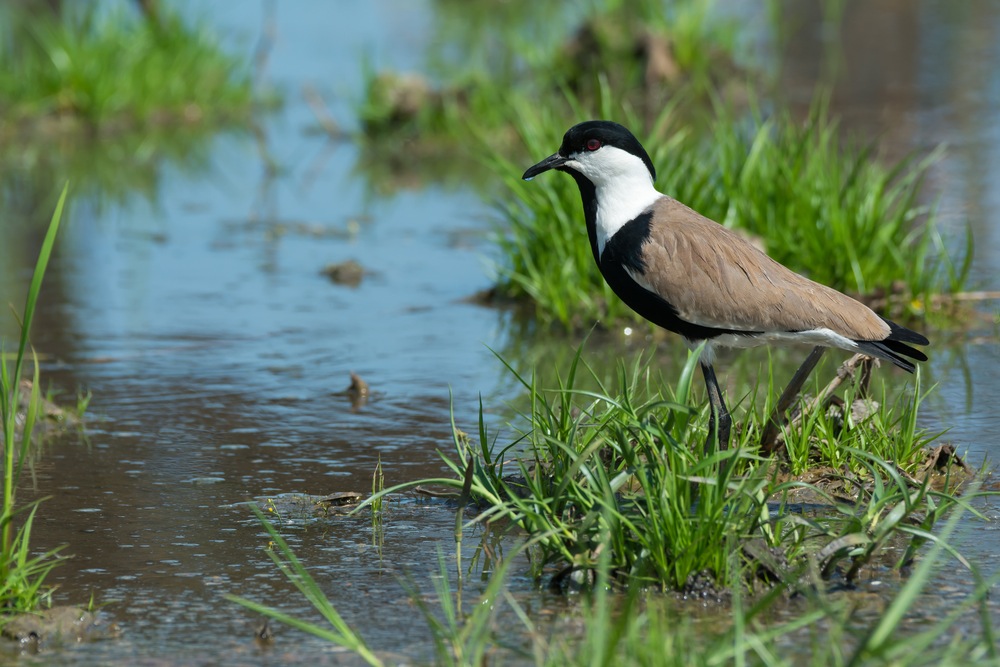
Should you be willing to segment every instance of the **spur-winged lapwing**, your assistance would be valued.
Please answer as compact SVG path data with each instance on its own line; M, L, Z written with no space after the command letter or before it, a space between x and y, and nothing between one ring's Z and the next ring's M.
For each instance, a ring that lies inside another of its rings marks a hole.
M712 366L717 347L750 347L768 343L804 343L847 350L886 360L912 373L915 368L912 359L926 362L927 356L907 343L923 345L930 343L924 336L885 319L857 300L803 277L771 259L744 238L654 188L655 168L641 144L624 126L608 121L587 121L567 130L558 152L529 168L522 177L527 180L553 168L572 175L581 191L588 234L594 257L607 283L628 306L658 326L682 335L692 350L704 342L700 360L712 409L707 448L717 434L720 448L728 447L731 420Z

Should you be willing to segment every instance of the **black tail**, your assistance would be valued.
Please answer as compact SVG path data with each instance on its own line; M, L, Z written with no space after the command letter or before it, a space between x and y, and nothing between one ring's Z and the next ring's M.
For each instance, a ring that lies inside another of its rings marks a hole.
M883 318L890 328L890 333L888 337L880 341L856 341L860 351L871 356L883 359L891 362L905 370L912 373L915 369L914 363L903 357L908 357L917 361L927 361L927 355L905 343L911 343L922 345L928 345L929 341L925 336Z

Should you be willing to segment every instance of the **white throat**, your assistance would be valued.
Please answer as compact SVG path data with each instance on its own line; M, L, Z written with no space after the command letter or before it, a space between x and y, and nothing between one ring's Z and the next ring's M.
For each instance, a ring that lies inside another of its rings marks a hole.
M596 223L598 254L602 255L607 242L626 224L646 210L663 195L655 189L651 175L644 162L637 156L613 146L606 146L593 153L584 152L572 155L567 165L582 173L594 184L597 204Z
M625 224L634 219L646 210L663 195L654 188L651 180L647 177L645 184L636 180L620 180L611 182L602 187L597 185L596 192L597 205L596 220L597 237L599 256L603 254L604 246Z

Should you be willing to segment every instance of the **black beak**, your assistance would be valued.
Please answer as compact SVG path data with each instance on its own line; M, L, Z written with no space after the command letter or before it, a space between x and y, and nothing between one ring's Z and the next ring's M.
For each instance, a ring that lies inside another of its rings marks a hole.
M522 177L525 180L530 180L539 174L549 170L558 168L567 162L568 158L563 157L558 152L542 160L525 171Z

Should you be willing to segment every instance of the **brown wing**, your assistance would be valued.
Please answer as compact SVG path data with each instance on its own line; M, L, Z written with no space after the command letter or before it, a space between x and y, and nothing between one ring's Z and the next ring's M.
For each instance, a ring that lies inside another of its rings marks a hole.
M890 334L890 327L870 309L854 299L793 272L770 258L745 239L672 198L664 197L654 204L654 225L642 251L646 271L639 278L676 308L684 320L705 326L752 331L798 331L824 327L853 340L883 340Z

